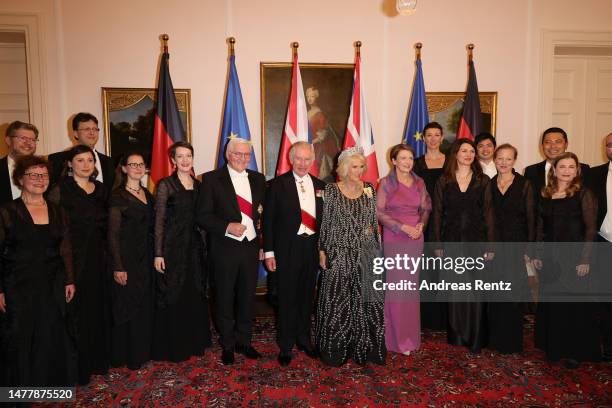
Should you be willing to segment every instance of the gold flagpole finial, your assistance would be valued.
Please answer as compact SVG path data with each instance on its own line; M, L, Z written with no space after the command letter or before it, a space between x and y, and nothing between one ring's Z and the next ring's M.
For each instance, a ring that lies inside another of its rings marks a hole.
M360 41L355 41L354 44L355 50L355 54L357 58L360 58L360 51L362 44L362 42Z
M299 43L297 42L292 42L291 45L292 49L292 53L293 57L296 57L298 52Z
M227 40L227 41L229 45L229 50L230 56L233 56L235 54L234 49L234 48L236 41L235 37L229 37Z
M473 43L471 43L466 46L466 47L468 51L468 57L469 61L472 61L473 57L473 50L475 47Z
M421 50L423 46L422 43L419 42L414 45L417 60L421 58Z
M169 38L168 34L163 34L158 37L162 40L163 44L163 49L166 54L168 51L168 42Z

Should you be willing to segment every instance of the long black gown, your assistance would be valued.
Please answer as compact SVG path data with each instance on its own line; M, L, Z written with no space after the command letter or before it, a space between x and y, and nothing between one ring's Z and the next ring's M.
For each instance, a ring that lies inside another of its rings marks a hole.
M536 315L535 346L545 351L548 360L557 361L562 358L568 358L580 361L598 361L601 355L595 303L577 302L549 302L549 289L569 293L575 288L585 287L592 278L593 261L591 257L592 244L597 238L597 201L590 189L584 188L573 196L560 199L541 198L539 203L537 229L537 241L543 243L542 256L543 267L539 275L541 292ZM580 264L591 264L591 273L583 277L577 277L575 267ZM574 247L572 251L567 243L580 243L579 247ZM561 243L557 245L547 243Z
M193 178L193 190L185 190L176 173L161 180L157 185L155 204L155 256L164 257L165 265L165 273L156 273L156 305L153 354L155 360L182 361L193 355L201 355L205 347L211 346L211 336L206 292L207 274L204 239L203 234L195 224L195 205L201 183Z
M433 241L440 243L455 243L459 242L476 243L494 242L494 212L489 178L484 174L478 178L473 175L465 192L461 192L457 181L446 180L443 176L438 180L434 194L434 205L431 220L433 224ZM479 352L486 342L487 337L485 305L476 292L472 291L467 294L474 297L471 302L464 298L462 302L448 302L448 325L447 336L449 344L467 346L474 352ZM445 257L462 256L468 256L477 257L482 255L486 248L465 247L470 252L454 252L461 249L458 245L451 245L451 251L445 250ZM449 274L450 278L460 278L470 280L479 274L475 271L458 276L452 270ZM454 298L455 294L451 292L448 297Z
M420 316L422 328L426 328L434 330L446 330L447 326L447 302L435 301L435 292L429 291L421 294ZM433 205L435 186L443 172L443 168L428 168L424 155L415 160L414 167L414 172L422 178L425 182L427 191L432 201ZM432 223L429 221L424 233L424 242L425 240L424 253L425 256L433 256L431 245L427 243L432 241L433 234L432 229ZM420 274L421 280L426 279L431 282L436 282L439 278L438 271L434 269Z
M66 177L50 190L47 199L63 207L68 217L74 263L74 269L77 291L73 300L68 306L68 318L71 324L75 326L76 343L78 354L78 380L80 384L88 384L91 374L106 374L110 363L110 328L111 324L110 305L110 285L107 264L108 189L101 183L94 180L95 190L89 194L79 186L72 177Z
M495 292L495 301L488 303L488 347L503 353L514 353L522 351L523 337L523 314L525 307L525 297L529 292L527 274L523 255L533 256L532 249L529 243L535 241L536 225L536 211L533 194L533 189L529 181L514 171L514 180L503 195L497 185L497 175L491 181L491 186L495 217L495 235L496 241L510 243L506 245L496 245L495 257L492 266L495 278L512 284L512 292ZM504 296L507 301L502 302L499 296Z
M127 285L123 286L112 280L111 287L113 323L111 365L116 367L126 365L131 369L139 368L142 364L151 359L154 301L153 235L154 217L154 198L145 188L146 204L121 187L113 192L110 199L108 236L111 264L111 273L115 271L127 271Z
M376 196L373 186L367 182L364 193L358 198L352 200L343 195L336 183L326 185L322 223L320 231L320 248L327 253L327 268L322 272L317 305L315 341L323 362L329 365L338 366L346 362L349 358L359 364L365 364L369 361L378 364L385 364L386 350L384 330L384 291L373 291L373 280L375 276L371 270L374 256L380 256L380 241L376 211Z
M71 249L67 218L63 210L52 203L48 203L49 224L35 224L22 199L18 198L0 208L0 251L2 258L0 265L0 293L4 293L7 307L7 313L0 312L0 385L5 386L71 386L76 380L76 363L65 323L65 285L74 283Z

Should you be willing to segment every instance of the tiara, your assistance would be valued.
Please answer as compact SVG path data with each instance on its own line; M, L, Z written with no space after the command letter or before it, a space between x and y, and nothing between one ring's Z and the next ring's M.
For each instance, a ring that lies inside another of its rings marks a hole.
M364 151L363 152L363 148L357 146L353 146L342 151L339 156L338 158L338 162L342 162L345 159L357 154L359 154L363 155Z

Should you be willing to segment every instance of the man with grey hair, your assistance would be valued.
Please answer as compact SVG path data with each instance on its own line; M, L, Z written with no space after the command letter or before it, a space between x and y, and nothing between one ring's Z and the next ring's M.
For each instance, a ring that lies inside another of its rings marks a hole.
M264 226L264 245L266 266L269 271L277 274L278 290L278 325L277 340L280 350L278 360L281 366L288 366L293 356L291 352L294 344L312 358L316 358L317 354L311 343L310 327L313 296L317 273L318 257L318 233L322 217L324 182L308 173L314 161L315 157L313 146L306 142L297 142L290 148L289 157L293 169L277 177L270 182L266 195L266 218Z
M254 304L260 254L260 245L261 223L265 193L265 177L260 173L247 169L252 153L250 141L239 138L231 138L227 145L225 154L226 164L221 168L204 174L196 209L196 223L207 231L209 239L209 256L211 260L214 315L219 331L222 348L222 362L227 365L234 363L234 351L256 360L260 355L251 345Z

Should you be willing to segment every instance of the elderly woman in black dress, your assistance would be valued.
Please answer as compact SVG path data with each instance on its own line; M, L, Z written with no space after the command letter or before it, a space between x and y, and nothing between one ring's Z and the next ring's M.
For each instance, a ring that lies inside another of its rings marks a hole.
M71 349L65 322L65 307L74 297L75 291L72 256L67 218L62 208L46 200L43 195L49 186L49 166L44 158L37 156L24 156L16 161L16 165L12 175L14 183L22 189L21 197L0 207L0 253L2 257L0 264L0 382L3 386L68 386L73 384L75 379L70 377L74 369Z
M113 320L111 365L116 366L126 365L131 369L137 369L151 358L154 303L153 235L154 217L154 203L152 195L142 186L141 182L146 170L144 158L141 153L128 153L120 161L121 176L116 178L117 187L113 190L110 201L108 234L111 268L113 272L112 293L112 306Z
M157 272L156 279L156 310L153 349L154 360L184 361L193 355L200 355L206 347L211 346L211 339L206 292L206 275L203 232L194 223L195 205L201 183L193 177L193 148L189 143L181 141L173 144L169 150L169 155L176 171L170 176L159 181L156 190L155 221L155 268Z
M71 308L70 318L76 326L76 341L78 353L79 384L88 384L91 374L105 374L109 368L110 348L110 299L107 263L107 240L108 190L102 183L96 180L95 155L90 147L83 145L77 145L66 153L65 175L49 192L48 199L64 208L68 217L73 253L76 284L79 289Z
M488 347L505 354L521 352L523 343L523 315L525 302L528 301L529 290L526 263L532 255L530 242L535 241L536 221L536 211L533 194L533 188L528 180L513 170L518 153L516 148L509 144L501 144L494 152L494 160L497 172L490 182L495 216L495 241L506 243L505 245L498 245L493 264L494 278L511 283L512 290L508 292L497 292L488 298L493 301L488 304Z
M373 186L361 179L368 165L360 148L349 148L339 155L337 172L340 178L340 182L327 184L324 195L323 217L320 232L320 265L323 270L319 289L315 339L322 361L328 365L340 366L350 359L359 364L373 363L384 364L386 357L384 329L384 292L371 290L374 277L372 272L373 258L380 255L380 239L376 211L376 193Z

